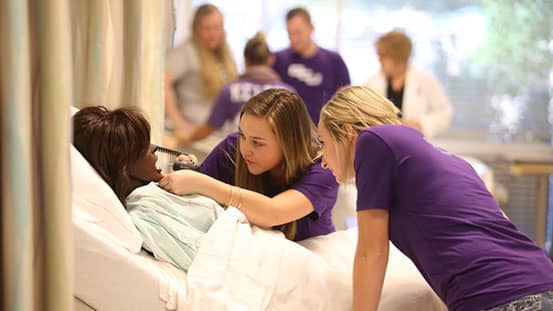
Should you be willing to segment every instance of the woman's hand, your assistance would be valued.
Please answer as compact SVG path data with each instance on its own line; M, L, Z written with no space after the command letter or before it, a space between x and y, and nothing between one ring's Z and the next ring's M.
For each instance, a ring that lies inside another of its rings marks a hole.
M198 193L201 188L202 183L207 177L206 175L190 170L179 170L166 175L159 181L159 186L168 191L178 195L183 195L195 193Z
M176 158L177 161L188 162L197 163L197 157L195 155L191 154L186 155L182 154Z

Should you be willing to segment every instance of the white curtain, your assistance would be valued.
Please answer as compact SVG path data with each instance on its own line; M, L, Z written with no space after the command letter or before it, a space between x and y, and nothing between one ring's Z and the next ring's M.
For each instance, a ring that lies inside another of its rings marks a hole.
M2 155L1 168L1 219L2 233L1 246L2 310L72 310L72 237L70 227L71 216L69 190L69 157L67 145L69 138L69 117L68 110L72 97L72 86L70 56L69 10L66 1L58 0L33 1L3 0L0 4L0 32L1 86L0 90L1 106L0 129L2 139L0 149Z
M124 106L134 106L143 111L152 125L152 141L160 144L163 133L164 112L162 79L164 70L164 57L173 30L172 21L172 1L130 0L122 1L100 0L95 1L81 0L70 1L73 38L73 70L75 85L75 104L79 107L94 105L103 105L112 109Z
M152 124L153 142L161 142L164 114L162 78L165 51L173 30L172 2L168 0L155 1L139 0L112 1L108 0L0 0L0 7L0 197L0 310L73 310L72 299L73 277L71 210L69 183L70 106L103 105L113 108L121 106L136 106L143 110Z

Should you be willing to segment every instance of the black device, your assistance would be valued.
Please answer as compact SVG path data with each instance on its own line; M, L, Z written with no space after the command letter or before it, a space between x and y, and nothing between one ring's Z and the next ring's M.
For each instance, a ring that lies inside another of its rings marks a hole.
M155 151L158 152L158 151L171 157L172 167L173 171L175 171L185 169L189 169L197 171L199 167L195 162L189 161L179 161L178 162L177 157L181 155L189 155L185 153L180 151L156 145Z

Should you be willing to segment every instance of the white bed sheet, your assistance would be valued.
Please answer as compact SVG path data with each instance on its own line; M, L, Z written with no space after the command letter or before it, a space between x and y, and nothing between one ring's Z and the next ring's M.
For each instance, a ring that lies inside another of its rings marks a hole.
M379 307L379 311L394 311L399 310L422 311L437 311L448 310L439 298L433 291L416 268L412 261L404 255L390 242L389 259ZM338 231L330 235L322 236L299 242L304 246L321 256L342 275L351 280L353 261L357 238L357 228L353 228L343 231ZM343 290L352 292L352 282L346 282Z
M74 234L74 257L75 261L74 286L74 296L96 310L134 311L139 310L177 310L178 297L185 297L186 283L186 273L167 263L158 261L148 254L143 252L134 254L106 239L102 239L101 232L92 224L73 220Z
M74 223L75 249L75 296L97 310L183 310L185 307L183 302L186 296L186 274L167 263L160 262L144 252L138 255L131 253L119 246L112 245L95 234L94 225L83 223ZM421 310L430 311L447 310L426 283L411 261L391 245L389 262L379 310L383 311L402 310ZM346 231L339 231L333 234L303 241L302 245L319 255L342 275L344 287L342 291L351 292L351 270L356 238L356 229L351 229ZM344 310L349 310L352 306L344 306Z

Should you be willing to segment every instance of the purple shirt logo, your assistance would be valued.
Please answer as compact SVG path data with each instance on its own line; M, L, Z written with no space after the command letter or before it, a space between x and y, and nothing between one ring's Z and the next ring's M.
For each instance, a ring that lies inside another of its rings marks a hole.
M231 84L229 88L230 96L230 101L237 103L243 103L247 101L254 96L269 88L280 88L284 87L280 84L262 84L246 82Z
M323 78L321 72L314 72L311 68L307 67L303 64L290 64L288 68L288 76L295 78L299 80L312 87L321 85Z

